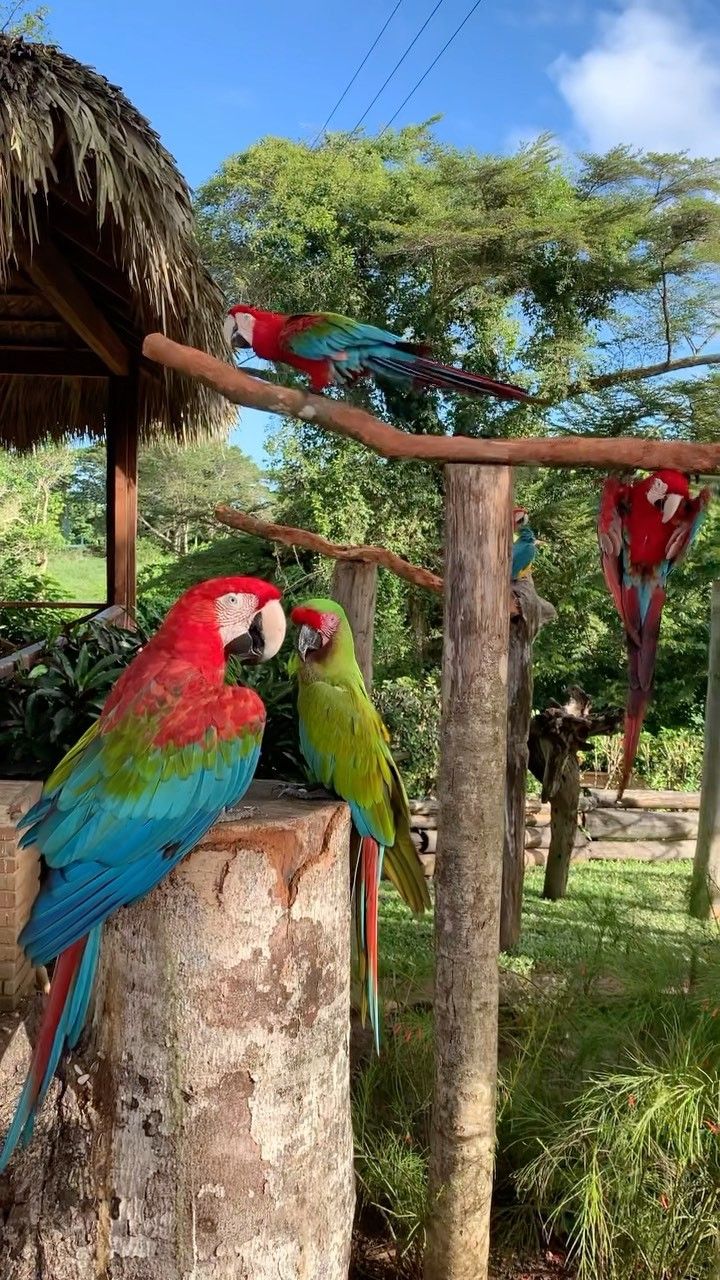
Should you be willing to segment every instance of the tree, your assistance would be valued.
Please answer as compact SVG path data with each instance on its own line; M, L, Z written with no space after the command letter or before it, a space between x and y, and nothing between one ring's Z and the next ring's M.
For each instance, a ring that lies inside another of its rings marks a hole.
M49 6L32 6L30 0L5 0L0 6L0 34L7 35L20 36L26 39L37 40L45 39L48 35L47 18L50 11Z
M540 409L361 388L354 397L414 431L458 431L470 434L589 430L608 435L631 432L717 439L720 403L720 353L711 345L717 328L720 170L717 163L680 156L645 155L622 147L566 165L548 137L508 157L483 156L442 145L427 124L376 137L332 135L318 148L270 137L228 160L199 193L197 207L205 253L228 295L287 310L337 309L435 341L439 354L490 374L526 382L547 402ZM281 425L270 440L279 519L317 529L334 540L383 542L441 571L441 476L434 468L387 462L305 424ZM538 697L544 701L573 679L601 700L616 696L624 671L621 635L599 573L594 527L599 490L597 476L564 472L517 476L518 493L550 547L538 558L537 585L559 608L558 622L537 642ZM702 706L702 657L708 641L703 586L712 576L713 524L700 547L674 583L659 656L656 713L673 721ZM439 604L413 589L380 580L376 658L380 673L439 663ZM694 655L691 663L678 663L679 650Z

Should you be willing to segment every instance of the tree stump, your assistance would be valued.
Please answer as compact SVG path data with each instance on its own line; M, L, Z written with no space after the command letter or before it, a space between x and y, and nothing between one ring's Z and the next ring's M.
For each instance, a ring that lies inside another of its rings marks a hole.
M222 818L183 864L146 899L117 915L106 928L93 1020L85 1046L65 1067L64 1084L53 1083L32 1146L13 1161L6 1183L5 1256L13 1259L12 1280L295 1280L347 1280L354 1201L349 1086L349 813L335 801L293 802L272 798L278 786L260 782L245 799L256 810L246 819L242 807ZM6 1127L25 1070L27 1039L17 1029L3 1063L0 1119Z
M624 712L613 708L591 716L591 703L584 691L574 686L567 691L567 700L564 706L554 703L531 721L529 767L542 784L542 801L551 803L551 835L542 897L555 901L565 896L572 854L575 842L580 801L580 768L577 754L593 736L615 732L622 722Z
M528 741L532 711L533 687L533 645L539 630L556 616L554 606L537 595L532 579L528 577L511 584L518 610L511 616L508 658L507 773L505 800L505 824L500 932L500 950L507 950L518 942L520 934L525 861L525 822L528 758L529 754Z

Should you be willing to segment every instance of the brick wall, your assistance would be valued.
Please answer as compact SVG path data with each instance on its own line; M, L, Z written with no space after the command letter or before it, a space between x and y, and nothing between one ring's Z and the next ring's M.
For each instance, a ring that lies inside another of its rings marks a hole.
M17 937L29 915L39 884L39 859L35 848L19 849L16 821L33 804L40 794L41 782L0 781L0 1010L10 1010L15 1008L23 994L33 985L34 973L29 962L17 944Z

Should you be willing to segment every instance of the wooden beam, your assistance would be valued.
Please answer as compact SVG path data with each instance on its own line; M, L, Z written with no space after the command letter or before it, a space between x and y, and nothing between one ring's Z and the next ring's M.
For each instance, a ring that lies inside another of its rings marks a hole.
M692 473L703 472L714 475L720 472L720 445L624 437L607 438L584 435L478 438L437 435L417 435L383 423L364 410L341 401L266 382L251 377L204 352L174 342L156 332L144 338L143 355L202 383L234 403L310 422L326 430L354 439L385 458L423 460L434 463L479 463L504 466L590 467L611 470L672 468Z
M100 358L111 372L120 376L126 376L130 368L130 359L128 350L81 282L72 268L50 239L45 239L31 250L26 246L19 250L19 258L22 266L38 289L45 295L59 314Z
M353 635L356 659L368 691L372 691L373 675L374 639L377 584L377 563L340 559L335 564L330 591L331 598L339 603L345 611Z
M47 349L27 347L0 347L0 375L38 377L57 377L108 378L108 368L91 350L71 349Z
M107 468L107 529L106 552L108 604L122 607L126 622L133 622L136 600L137 479L138 395L138 375L136 369L129 378L110 378L108 391Z
M437 862L435 876L435 1080L431 1140L428 1243L425 1258L424 1280L487 1280L490 1219L494 1164L498 1027L498 960L506 759L508 636L512 489L510 470L450 465L445 473L445 574L442 703Z

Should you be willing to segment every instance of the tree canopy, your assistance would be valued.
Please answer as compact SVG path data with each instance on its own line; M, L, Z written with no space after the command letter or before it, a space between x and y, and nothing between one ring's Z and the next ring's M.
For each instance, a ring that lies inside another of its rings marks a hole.
M287 311L338 310L432 342L440 357L528 386L543 403L532 407L363 387L352 394L376 413L415 431L508 434L583 432L717 439L720 416L720 201L719 162L616 148L604 156L565 157L548 136L509 156L485 156L438 142L431 122L380 136L330 134L318 148L271 136L228 160L198 193L197 208L205 253L229 298ZM269 436L278 518L309 527L340 541L379 541L442 572L441 474L429 466L385 461L305 424L281 424ZM551 696L570 678L599 697L620 692L623 678L622 635L600 577L594 528L600 477L591 473L518 474L518 497L530 507L534 527L549 541L537 564L538 585L559 606L559 621L543 635L538 648L538 697ZM719 573L713 518L699 550L673 584L659 661L657 715L674 721L702 705L707 631L706 581ZM399 583L383 582L380 595L378 641L380 665L391 671L435 666L439 651L438 603Z

